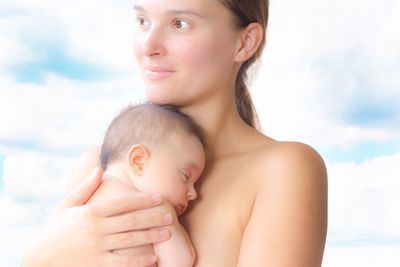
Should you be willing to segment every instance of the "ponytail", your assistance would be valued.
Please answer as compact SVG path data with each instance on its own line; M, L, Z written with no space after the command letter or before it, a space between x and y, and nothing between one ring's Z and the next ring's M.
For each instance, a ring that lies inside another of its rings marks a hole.
M261 44L253 56L241 65L235 83L235 96L237 109L240 116L244 121L247 124L253 128L258 128L259 125L257 115L248 89L246 84L247 78L247 69L260 57L265 44L265 34L261 43ZM234 17L234 21L238 29L244 28L251 23L256 22L262 26L265 32L267 27L269 15L269 0L220 0L232 13Z
M235 88L235 97L237 110L240 116L244 122L253 128L257 128L258 123L258 119L257 114L248 89L246 83L247 75L246 71L247 67L242 66L239 71L236 81Z

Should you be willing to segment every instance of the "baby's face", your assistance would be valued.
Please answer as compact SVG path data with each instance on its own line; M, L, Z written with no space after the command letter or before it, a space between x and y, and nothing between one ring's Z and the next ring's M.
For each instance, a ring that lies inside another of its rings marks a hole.
M197 196L194 185L200 176L204 168L205 162L205 154L203 146L196 136L183 132L181 133L175 133L168 136L162 144L155 148L150 149L150 156L142 175L143 186L142 190L146 192L157 193L170 202L175 209L178 215L182 214L186 209L190 200L194 200Z

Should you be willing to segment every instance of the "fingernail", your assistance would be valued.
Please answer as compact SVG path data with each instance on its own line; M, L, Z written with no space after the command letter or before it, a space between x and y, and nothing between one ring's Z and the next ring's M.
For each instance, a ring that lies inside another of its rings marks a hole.
M171 223L172 221L172 215L169 213L168 213L164 215L163 219L165 223Z
M158 194L154 194L153 193L152 198L154 204L158 204L161 203L161 196Z
M159 235L160 233L160 237L162 238L166 238L169 237L170 232L168 231L170 230L165 229L161 229Z

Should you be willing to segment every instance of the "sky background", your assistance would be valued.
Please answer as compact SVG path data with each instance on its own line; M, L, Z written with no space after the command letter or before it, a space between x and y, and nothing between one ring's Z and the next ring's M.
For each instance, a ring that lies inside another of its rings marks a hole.
M252 79L251 90L264 133L278 140L295 140L310 144L320 152L327 164L329 179L329 228L323 266L400 266L400 139L400 0L309 0L305 1L283 0L271 0L268 41L262 62ZM100 143L106 128L112 117L125 105L144 100L141 80L135 65L132 49L134 19L132 11L133 1L119 0L52 1L48 0L0 0L0 267L19 266L20 255L60 199L70 172L79 154L87 148Z

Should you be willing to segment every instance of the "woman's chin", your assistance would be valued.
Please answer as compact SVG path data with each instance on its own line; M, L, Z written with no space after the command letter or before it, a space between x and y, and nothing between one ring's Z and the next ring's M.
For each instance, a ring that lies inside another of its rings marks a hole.
M167 104L174 105L178 102L178 99L173 95L171 91L167 90L162 90L164 91L158 90L147 89L146 92L146 99L151 102L156 104L161 105Z
M146 99L150 102L151 102L155 104L162 105L168 104L173 105L174 100L173 102L171 98L171 97L159 95L150 94L146 94Z

